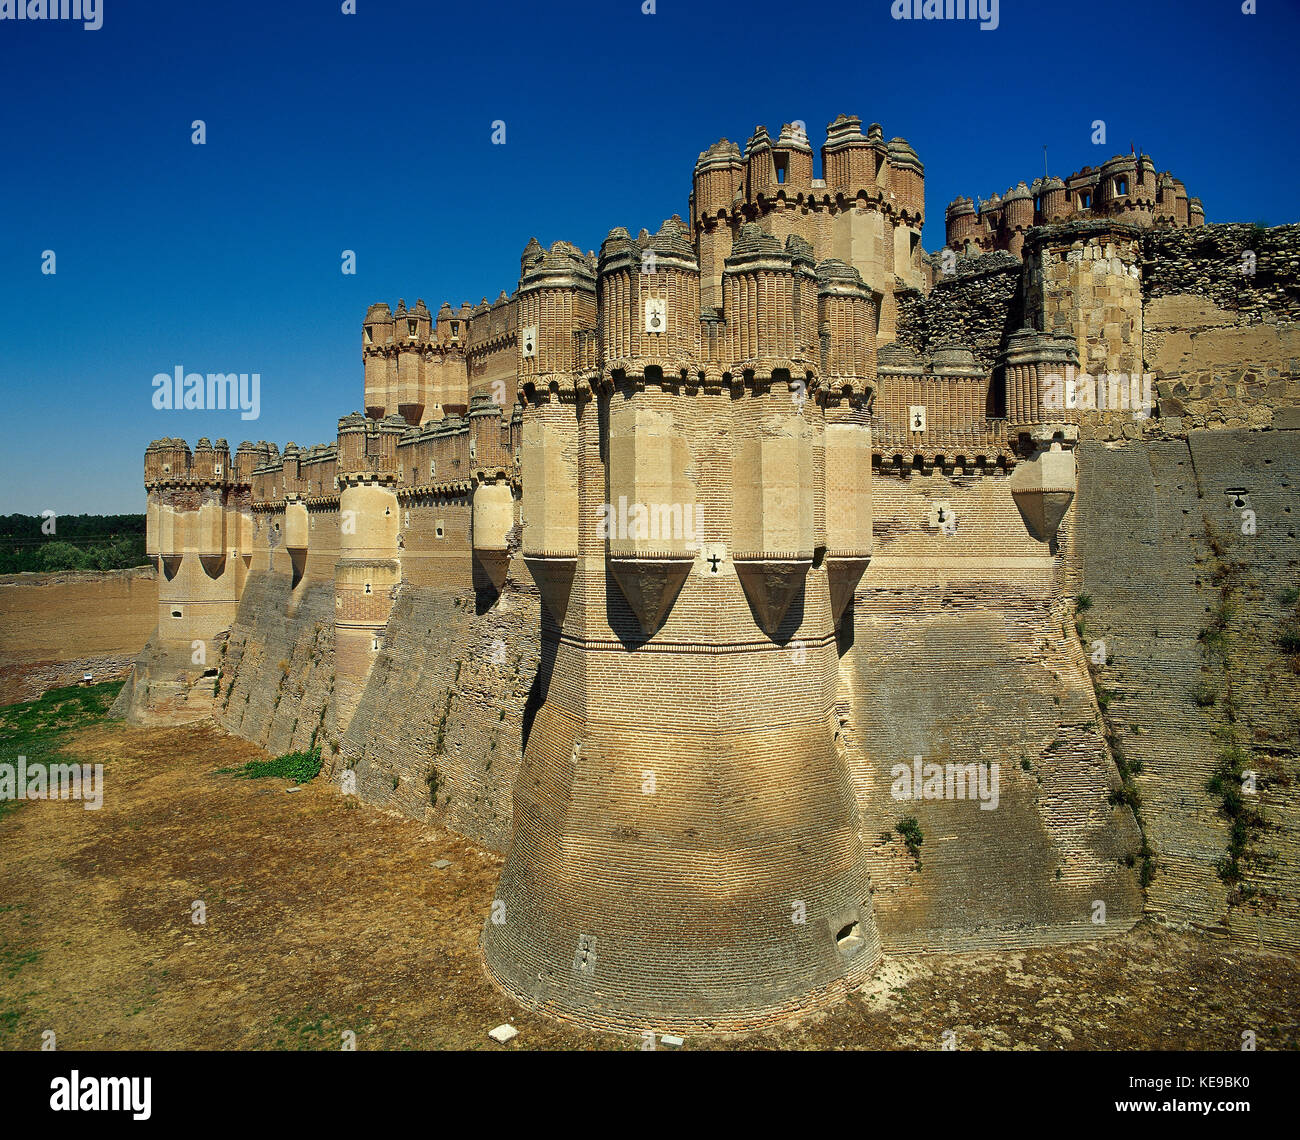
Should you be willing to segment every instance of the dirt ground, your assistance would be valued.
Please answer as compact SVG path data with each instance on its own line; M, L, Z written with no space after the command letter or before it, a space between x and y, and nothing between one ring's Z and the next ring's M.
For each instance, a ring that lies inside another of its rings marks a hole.
M638 1049L641 1040L598 1035L522 1010L492 986L479 964L478 940L502 861L455 836L360 804L319 780L292 793L283 779L241 780L216 772L265 754L207 724L147 730L110 721L76 735L70 753L106 765L105 805L97 813L72 802L33 802L0 821L0 1049L33 1049L51 1029L60 1049L337 1049L349 1029L362 1049L499 1049L486 1032L507 1020L521 1031L509 1049ZM1011 954L888 957L873 984L831 1012L765 1034L687 1040L686 1048L940 1048L949 1029L958 1049L1239 1049L1243 1031L1253 1030L1260 1049L1295 1049L1300 1039L1300 961L1202 933L1177 933L1144 924L1126 935L1087 945ZM192 922L194 903L204 904L206 923Z

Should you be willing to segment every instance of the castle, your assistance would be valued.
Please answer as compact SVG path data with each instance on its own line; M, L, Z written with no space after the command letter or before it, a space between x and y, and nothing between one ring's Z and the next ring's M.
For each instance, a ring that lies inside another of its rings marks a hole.
M947 248L967 254L1005 250L1020 258L1027 233L1032 227L1071 221L1109 218L1141 227L1196 227L1205 225L1204 209L1199 198L1189 198L1184 184L1165 171L1157 177L1149 155L1115 156L1095 170L1088 165L1065 180L1055 177L1036 178L1029 187L1022 181L1001 196L995 194L977 209L970 198L960 197L949 204L946 213Z
M1113 560L1148 544L1121 460L1203 447L1202 479L1246 479L1217 449L1291 463L1274 442L1296 425L1294 233L1260 242L1259 294L1232 312L1178 284L1189 252L1164 248L1204 220L1176 184L1156 183L1147 157L1035 189L1040 207L1013 191L995 211L948 210L949 245L974 255L936 278L921 248L925 169L907 142L843 114L829 125L819 176L800 126L713 145L696 161L688 220L672 216L654 234L612 230L597 253L528 241L514 293L474 307L372 304L363 321L364 411L340 419L336 443L307 447L159 439L145 451L149 553L159 564L159 624L118 704L135 719L207 716L270 748L321 747L332 775L352 769L362 796L441 823L507 856L482 948L490 976L519 1001L589 1025L628 1030L750 1028L838 999L870 976L885 950L1024 946L1117 933L1153 910L1171 921L1240 922L1213 867L1226 831L1176 801L1192 749L1160 739L1134 744L1103 716L1091 674L1100 659L1070 624L1078 595L1106 598ZM917 758L1001 775L997 811L939 796L891 797L891 767ZM1152 748L1144 820L1120 743L1133 755ZM1269 938L1295 940L1289 863ZM1251 343L1240 384L1191 361L1240 351ZM1099 542L1121 502L1136 519L1132 537ZM1076 398L1087 376L1111 377L1109 401ZM1194 635L1169 675L1201 669ZM1156 362L1155 397L1114 378L1148 375ZM1167 614L1165 634L1195 619ZM1115 611L1132 595L1113 582Z

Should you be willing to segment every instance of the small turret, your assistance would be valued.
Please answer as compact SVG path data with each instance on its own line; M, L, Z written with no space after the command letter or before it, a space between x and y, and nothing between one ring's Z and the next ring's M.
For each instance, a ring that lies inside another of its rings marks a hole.
M1020 257L1026 231L1033 226L1034 218L1034 208L1033 199L1025 183L1021 181L1014 189L1009 190L1003 202L1002 231L1005 235L1005 248L1015 256Z
M979 222L972 199L965 197L958 197L949 204L945 212L946 232L946 243L949 249L958 252L965 252L969 243L976 242L979 231Z
M1022 457L1011 479L1011 491L1028 531L1041 542L1052 542L1074 496L1077 482L1073 449L1077 441L1079 415L1074 405L1074 388L1079 360L1074 338L1068 333L1043 333L1024 328L1008 337L1007 347L998 363L1005 377L1008 435Z
M394 317L386 302L378 302L371 305L367 311L363 326L364 403L367 416L378 419L386 414L394 395L393 389L396 379L396 361L393 355L394 331Z
M858 117L840 114L828 127L827 139L822 149L824 179L829 189L846 201L852 201L861 193L876 190L876 152L861 131L861 121Z
M766 128L761 125L756 127L746 146L744 158L746 171L746 199L752 202L760 197L770 194L772 188L776 183L776 173L773 159L771 141Z
M1059 178L1053 176L1042 180L1037 221L1041 224L1062 220L1067 217L1069 212L1067 191L1064 182Z
M790 194L801 192L806 193L811 187L813 172L813 155L805 129L788 123L783 125L777 142L773 149L773 161L777 184L787 186Z
M919 227L924 223L924 167L915 151L905 138L897 137L890 140L886 149L890 175L889 184L890 201L893 211L907 222Z
M518 339L518 376L520 385L556 382L573 383L575 358L575 331L594 327L596 319L596 278L594 267L580 249L569 242L557 241L546 251L533 238L520 261L526 267L520 279L517 297L519 330Z

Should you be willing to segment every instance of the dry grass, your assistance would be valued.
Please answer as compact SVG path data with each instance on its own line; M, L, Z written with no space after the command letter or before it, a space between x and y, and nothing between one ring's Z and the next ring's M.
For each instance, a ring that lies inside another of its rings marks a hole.
M265 755L209 725L146 729L107 722L81 732L67 750L85 760L106 760L106 798L99 813L68 803L29 803L0 822L0 1047L38 1048L42 1030L54 1029L60 1048L227 1049L338 1048L345 1029L366 1049L499 1048L486 1031L507 1020L522 1032L508 1048L637 1048L640 1041L597 1035L521 1010L491 985L479 964L478 939L500 869L501 859L452 835L352 802L318 780L290 794L285 780L236 780L216 772ZM939 1048L944 1030L954 1030L958 1048L1238 1048L1242 1030L1254 1029L1261 1049L1297 1047L1297 960L1208 936L1141 927L1125 936L1089 945L1016 953L888 959L874 986L831 1012L773 1032L716 1041L728 1048ZM206 904L206 925L191 923L191 904Z

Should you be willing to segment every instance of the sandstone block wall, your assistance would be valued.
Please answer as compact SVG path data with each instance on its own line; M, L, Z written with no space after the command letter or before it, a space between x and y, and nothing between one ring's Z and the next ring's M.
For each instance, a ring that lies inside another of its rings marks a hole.
M1155 374L1162 430L1178 432L1202 428L1295 426L1295 408L1300 402L1300 225L1266 229L1245 225L1214 225L1202 229L1152 232L1144 240L1145 364ZM1253 257L1253 273L1242 273L1245 256Z
M1295 492L1300 456L1294 432L1193 432L1188 439L1113 446L1087 442L1080 447L1079 540L1083 570L1081 591L1093 600L1086 617L1088 638L1105 640L1109 663L1098 671L1098 686L1112 694L1105 720L1126 754L1143 766L1135 781L1143 797L1142 814L1157 858L1146 907L1164 920L1216 927L1278 945L1297 944L1297 742L1300 738L1300 701L1295 658L1280 646L1281 631L1295 609L1281 601L1281 592L1296 581ZM1268 824L1252 831L1245 882L1255 897L1232 899L1215 866L1227 853L1230 823L1206 785L1229 740L1234 738L1249 755L1248 766L1261 773L1261 791L1253 802ZM1207 651L1204 636L1228 588L1224 656ZM1242 516L1227 488L1246 489L1259 521L1256 535L1241 534Z
M840 660L840 710L845 720L864 843L869 844L877 919L886 948L902 951L1004 947L1093 938L1128 928L1142 912L1134 862L1141 841L1131 810L1109 802L1120 777L1106 746L1086 664L1058 599L1073 541L1071 514L1062 524L1056 553L1029 537L1008 492L1006 478L933 475L874 479L877 553L856 594L849 642ZM985 811L973 800L898 801L892 794L890 769L919 755L927 762L998 765L1000 806ZM919 869L895 826L911 815L923 833ZM956 514L956 529L949 535L933 524L939 503ZM1106 924L1092 922L1094 902L1106 903Z
M132 662L157 623L157 592L156 571L146 568L96 573L13 574L0 577L0 705L34 699L50 688L79 683L87 670L100 682L128 674Z
M385 629L382 648L330 771L336 778L346 767L355 770L358 792L364 800L394 808L418 819L437 822L493 850L504 851L509 845L513 820L514 781L521 761L525 734L541 698L533 691L540 663L540 601L520 560L512 568L514 580L489 609L475 592L404 584Z

